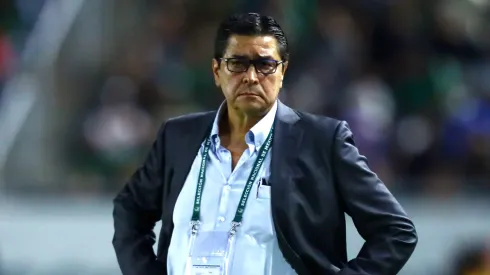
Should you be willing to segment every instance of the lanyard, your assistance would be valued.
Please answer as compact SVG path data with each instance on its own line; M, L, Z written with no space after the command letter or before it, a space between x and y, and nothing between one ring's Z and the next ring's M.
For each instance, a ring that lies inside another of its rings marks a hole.
M254 182L265 159L267 154L271 147L273 135L273 127L272 127L264 143L261 147L259 151L243 191L232 223L232 227L230 231L230 235L235 235L237 227L241 225L243 215L250 192ZM191 220L192 229L191 231L193 235L197 234L200 216L202 195L204 187L206 174L206 165L211 144L211 138L207 136L205 143L198 177L195 197L192 217Z

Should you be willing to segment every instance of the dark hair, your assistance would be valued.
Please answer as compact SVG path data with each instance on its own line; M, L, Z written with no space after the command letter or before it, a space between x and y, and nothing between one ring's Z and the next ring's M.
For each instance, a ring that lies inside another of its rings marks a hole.
M289 54L288 43L283 31L277 22L270 16L264 16L257 13L241 13L239 14L233 14L223 21L221 22L216 35L214 47L214 58L217 59L222 58L228 45L229 38L233 35L260 36L269 35L274 36L277 42L279 53L282 61L289 61Z

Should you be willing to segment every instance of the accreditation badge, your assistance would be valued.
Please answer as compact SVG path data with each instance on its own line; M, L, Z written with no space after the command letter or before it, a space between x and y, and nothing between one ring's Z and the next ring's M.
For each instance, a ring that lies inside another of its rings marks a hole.
M235 244L235 236L230 235L230 231L203 231L195 235L186 264L186 275L227 275L231 269L231 260L233 256Z

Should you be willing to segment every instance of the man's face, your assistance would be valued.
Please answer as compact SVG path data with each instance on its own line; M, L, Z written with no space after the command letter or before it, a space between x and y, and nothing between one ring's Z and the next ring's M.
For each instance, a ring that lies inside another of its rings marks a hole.
M275 64L274 61L280 62L281 60L277 45L277 40L272 36L242 36L234 35L229 38L228 46L221 61L213 59L212 66L216 85L221 88L230 107L251 115L259 115L264 113L270 108L277 98L279 91L282 86L283 79L287 64L279 64L273 73L261 73L264 72L271 72L270 68ZM247 69L246 66L251 59L255 65L250 65ZM242 68L246 68L245 72L239 72Z

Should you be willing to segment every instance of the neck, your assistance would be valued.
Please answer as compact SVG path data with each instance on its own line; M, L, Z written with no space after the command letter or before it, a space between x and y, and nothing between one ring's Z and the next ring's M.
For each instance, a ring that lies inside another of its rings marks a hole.
M233 144L244 143L245 141L245 136L252 127L259 121L264 117L267 112L259 115L255 115L247 114L236 109L227 106L226 114L224 114L223 118L220 124L220 133L229 137L229 141Z

